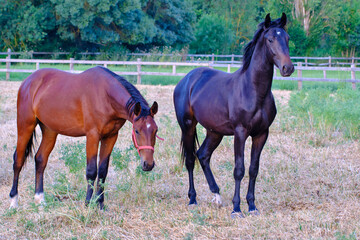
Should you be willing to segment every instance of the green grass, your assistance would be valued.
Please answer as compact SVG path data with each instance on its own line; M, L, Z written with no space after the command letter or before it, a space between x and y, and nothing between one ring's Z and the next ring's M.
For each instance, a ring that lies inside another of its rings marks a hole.
M322 88L312 89L312 90L296 92L292 94L289 104L292 114L297 118L299 122L308 127L314 129L318 132L329 132L331 133L342 132L346 137L358 139L360 138L360 108L357 107L360 101L360 92L348 89L339 89L335 91L331 91L331 89Z

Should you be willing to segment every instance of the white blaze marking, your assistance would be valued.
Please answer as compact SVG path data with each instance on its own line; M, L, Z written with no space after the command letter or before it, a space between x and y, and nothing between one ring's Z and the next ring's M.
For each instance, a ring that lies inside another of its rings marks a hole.
M151 127L151 124L148 123L146 126L148 129Z
M18 195L17 195L13 197L12 196L10 204L10 208L17 208L18 206Z
M280 35L282 33L279 31L277 31L277 35Z

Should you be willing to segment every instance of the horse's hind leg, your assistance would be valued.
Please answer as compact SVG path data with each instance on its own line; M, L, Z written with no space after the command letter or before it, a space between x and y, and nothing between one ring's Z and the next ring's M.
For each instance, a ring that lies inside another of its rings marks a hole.
M40 123L40 125L42 132L42 140L39 148L35 156L36 169L35 188L35 203L40 204L44 202L43 185L43 179L44 171L46 167L48 160L48 158L50 154L54 147L56 140L58 134Z
M35 133L34 131L37 124L35 116L32 116L27 119L18 117L17 125L18 129L17 146L13 156L13 172L14 172L12 188L9 195L11 199L10 208L16 208L18 205L18 182L20 173L23 166L25 162L27 155L31 152L32 144L32 138Z
M189 187L188 196L190 200L188 205L197 204L196 197L196 191L194 186L193 173L196 157L195 159L196 143L196 127L197 121L194 119L187 118L189 119L184 120L184 124L181 130L182 130L182 142L183 152L185 159L185 164L188 171L189 179Z
M204 173L210 188L211 192L215 194L215 198L213 200L217 206L218 204L219 208L222 204L221 198L219 192L219 188L215 180L210 167L210 159L213 152L218 146L222 140L223 136L207 130L207 134L205 139L199 150L197 152L197 156L199 160Z

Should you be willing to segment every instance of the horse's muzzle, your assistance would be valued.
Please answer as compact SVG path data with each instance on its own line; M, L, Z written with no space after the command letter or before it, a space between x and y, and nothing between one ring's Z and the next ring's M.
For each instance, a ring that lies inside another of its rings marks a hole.
M287 77L291 75L294 71L295 69L293 64L291 63L289 64L284 64L280 70L280 72L283 77Z
M142 170L145 171L151 171L155 165L155 163L154 161L152 165L150 165L145 161L143 161L142 164Z

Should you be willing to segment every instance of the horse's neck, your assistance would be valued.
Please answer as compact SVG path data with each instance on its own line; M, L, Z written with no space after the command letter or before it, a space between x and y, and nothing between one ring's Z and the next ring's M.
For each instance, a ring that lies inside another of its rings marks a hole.
M256 94L256 98L263 99L268 95L271 90L272 80L273 79L274 63L270 62L266 55L266 50L264 44L256 46L256 47L252 56L250 64L248 68L244 74L245 80L254 90Z
M131 97L131 96L127 91L121 84L116 82L117 83L113 85L108 89L107 93L110 98L110 102L115 112L116 112L117 118L121 119L125 119L130 121L133 122L133 118L134 118L128 111L126 107L127 100L128 101Z

